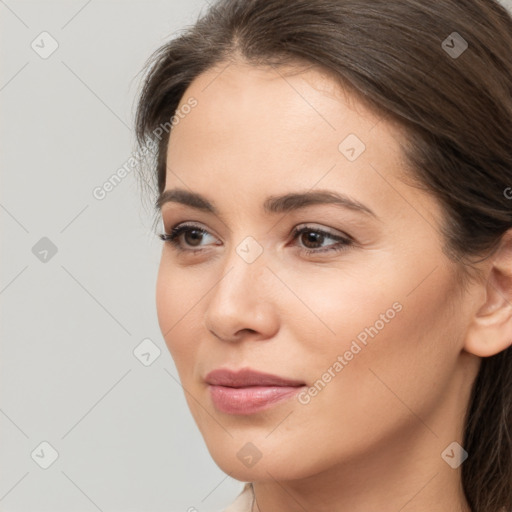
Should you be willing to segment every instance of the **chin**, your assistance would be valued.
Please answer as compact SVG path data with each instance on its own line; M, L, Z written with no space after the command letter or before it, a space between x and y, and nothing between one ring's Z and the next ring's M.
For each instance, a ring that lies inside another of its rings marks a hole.
M310 475L315 464L304 464L305 460L299 460L297 454L300 450L293 450L289 456L276 447L261 448L259 456L251 442L241 444L233 441L233 449L217 444L215 448L209 448L210 454L219 468L234 479L245 482L275 480L284 481L304 478Z

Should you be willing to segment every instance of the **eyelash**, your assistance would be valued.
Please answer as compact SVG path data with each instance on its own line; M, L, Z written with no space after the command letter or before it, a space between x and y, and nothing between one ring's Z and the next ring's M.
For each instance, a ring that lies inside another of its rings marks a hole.
M308 232L315 233L338 241L338 243L323 249L310 249L300 248L300 251L308 255L312 255L322 253L334 252L335 253L344 251L353 245L354 241L348 237L342 237L318 228L307 227L295 228L293 232L294 241L298 236ZM184 224L172 229L170 234L166 233L159 234L159 237L165 242L170 244L176 251L183 253L198 253L204 249L184 249L178 239L181 234L192 231L196 231L207 236L209 232L197 226L193 225Z

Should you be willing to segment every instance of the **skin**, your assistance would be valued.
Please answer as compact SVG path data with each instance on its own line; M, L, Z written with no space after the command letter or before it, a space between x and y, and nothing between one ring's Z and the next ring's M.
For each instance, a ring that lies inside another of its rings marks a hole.
M401 128L371 112L318 69L258 68L239 61L219 65L198 77L185 92L181 105L194 96L199 104L173 128L168 147L166 189L180 188L202 194L219 209L219 216L170 201L161 207L164 231L189 221L208 231L201 241L183 234L180 238L183 249L202 249L200 253L178 252L170 243L164 243L157 282L157 310L160 327L177 369L192 414L217 465L235 479L253 482L257 502L253 510L384 512L470 511L460 486L461 465L453 470L440 455L453 441L463 444L463 418L482 358L504 350L512 340L510 301L510 249L482 263L483 278L462 290L456 278L455 265L442 251L443 240L438 229L444 216L438 201L426 192L405 183ZM219 366L234 369L248 367L314 385L365 328L374 325L396 302L403 307L349 362L306 405L293 398L257 414L244 416L221 413L213 405L204 376ZM268 196L322 188L345 194L371 208L377 218L333 205L316 205L284 214L266 214L261 206ZM293 228L306 226L352 237L355 243L343 251L308 255L300 250L333 247L338 241L327 237L316 242L306 235L293 238ZM348 134L356 134L367 149L352 163L338 148ZM264 251L253 263L246 262L235 250L250 235ZM236 455L249 442L263 455L253 467L246 467Z

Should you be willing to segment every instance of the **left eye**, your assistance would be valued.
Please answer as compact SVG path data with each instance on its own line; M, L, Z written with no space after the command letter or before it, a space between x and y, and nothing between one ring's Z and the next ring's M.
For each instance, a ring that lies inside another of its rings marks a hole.
M339 251L346 250L349 246L353 245L353 239L348 236L340 236L321 229L306 226L301 228L296 228L293 233L293 240L298 238L303 242L309 245L322 244L327 239L334 240L336 243L323 248L299 247L300 250L308 254L312 254L333 251ZM185 224L172 229L170 234L166 233L158 235L162 240L171 244L177 250L181 252L188 252L192 253L201 252L202 248L196 249L184 247L180 240L181 235L184 235L186 242L189 247L199 247L204 236L212 236L209 232L197 226Z
M336 251L346 250L349 246L353 244L353 240L347 236L340 236L318 228L306 227L294 229L293 237L294 241L297 238L306 244L319 244L323 243L326 239L330 239L336 241L337 243L329 245L322 249L315 248L311 249L306 245L306 248L301 248L305 253L310 254L332 251Z

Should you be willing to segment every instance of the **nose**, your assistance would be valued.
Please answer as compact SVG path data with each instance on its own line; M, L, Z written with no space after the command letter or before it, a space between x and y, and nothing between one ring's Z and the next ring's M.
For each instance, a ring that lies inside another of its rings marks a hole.
M207 303L204 320L205 327L216 337L222 340L234 342L243 340L249 336L253 339L268 339L275 335L278 329L277 285L276 280L271 271L267 268L263 256L250 263L246 261L234 251L233 255L225 266L222 275L206 297Z

